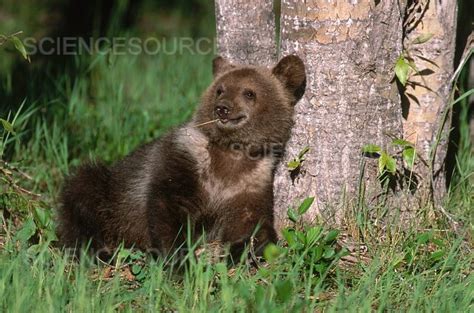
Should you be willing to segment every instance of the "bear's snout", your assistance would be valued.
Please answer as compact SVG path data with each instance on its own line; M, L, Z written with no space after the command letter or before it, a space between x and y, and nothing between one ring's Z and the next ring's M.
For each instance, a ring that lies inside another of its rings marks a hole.
M215 108L215 112L216 116L220 119L228 119L230 114L231 114L231 107L227 101L222 101L218 103Z

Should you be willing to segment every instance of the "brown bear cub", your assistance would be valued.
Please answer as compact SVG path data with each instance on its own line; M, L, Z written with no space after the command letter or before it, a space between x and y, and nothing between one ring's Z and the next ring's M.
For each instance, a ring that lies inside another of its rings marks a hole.
M252 237L258 253L268 242L275 242L277 238L273 225L273 181L274 169L289 138L293 122L294 106L303 95L306 81L304 64L298 56L286 56L272 69L260 67L234 65L219 57L213 60L214 81L202 96L201 103L190 122L171 131L161 138L141 147L111 167L98 164L83 165L66 181L60 198L59 223L58 234L62 245L71 248L87 244L91 239L91 248L97 251L113 251L121 242L126 247L133 247L165 255L182 245L186 238L187 229L191 229L191 235L195 240L204 233L208 242L218 242L229 246L232 255L240 253Z

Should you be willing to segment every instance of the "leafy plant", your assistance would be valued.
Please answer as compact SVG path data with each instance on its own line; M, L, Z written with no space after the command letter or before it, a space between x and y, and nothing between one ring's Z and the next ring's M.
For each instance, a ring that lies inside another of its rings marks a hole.
M394 156L390 155L387 151L383 150L380 146L373 144L367 144L362 149L362 153L365 155L369 155L374 156L378 158L378 163L379 175L383 175L386 173L395 174L398 169L396 160ZM392 141L392 145L398 147L406 168L412 170L417 156L416 151L414 144L403 139L395 138Z
M40 247L41 244L57 240L55 232L55 225L51 209L46 207L46 205L40 201L34 199L30 199L28 195L14 190L3 192L0 196L0 201L6 208L8 214L15 216L15 220L11 222L10 227L15 233L6 248L10 250L27 247L33 250ZM18 207L23 209L21 210L7 209L10 207Z
M4 129L6 131L14 135L15 133L13 126L11 123L4 119L0 118L0 122Z
M396 76L401 84L404 86L406 85L410 72L410 61L409 63L403 54L401 55L400 55L396 62L394 71Z
M397 146L401 148L402 157L405 163L406 167L408 167L411 171L413 168L416 157L416 152L414 144L405 140L401 139L395 139L392 141L392 145Z
M394 70L397 78L403 87L406 85L413 71L414 72L419 74L420 72L415 64L413 59L410 54L413 45L417 45L422 44L428 42L432 38L433 34L429 33L425 33L427 34L422 34L410 42L407 48L404 49L395 64Z
M304 148L303 148L295 158L287 163L287 167L289 171L296 171L300 169L302 164L305 159L305 154L311 149L307 146Z
M130 272L133 276L133 279L137 281L143 281L147 277L148 273L148 266L146 260L147 256L143 251L137 250L121 248L118 253L115 265L116 269L117 268L128 266Z
M306 269L311 268L321 275L325 275L330 268L343 256L348 252L344 249L337 248L336 240L339 234L339 230L328 230L319 225L305 225L301 218L308 210L314 201L314 197L309 197L302 202L297 209L289 208L287 212L289 220L292 222L292 225L283 229L282 232L284 240L280 245L269 244L264 251L264 256L267 261L288 263L288 266L292 266L288 260L300 259Z
M15 166L3 160L3 154L7 145L18 136L15 130L15 126L19 119L21 120L30 115L25 111L20 118L20 114L25 103L24 101L10 122L10 115L5 119L0 118L0 123L3 129L0 133L0 182L2 182L2 188L0 188L0 209L5 212L14 217L15 223L11 224L16 232L7 248L11 249L29 246L31 251L39 248L42 243L49 242L57 240L55 233L55 226L53 220L52 212L45 203L39 200L40 196L25 188L20 184L19 180L33 180L30 176ZM35 244L30 246L31 242Z
M23 43L17 36L23 32L21 31L15 33L10 35L6 35L0 34L0 47L4 44L9 42L12 43L16 50L21 54L23 58L29 62L31 61L29 56L28 56L27 52Z
M395 268L403 267L407 270L421 272L426 270L439 268L444 262L449 253L448 244L440 237L436 236L434 232L430 230L411 236L411 239L406 241L404 244L403 252L396 258L392 262L392 266L397 267Z

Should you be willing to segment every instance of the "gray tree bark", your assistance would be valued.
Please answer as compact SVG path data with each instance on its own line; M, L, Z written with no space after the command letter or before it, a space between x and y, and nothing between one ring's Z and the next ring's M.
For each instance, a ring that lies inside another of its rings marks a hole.
M216 0L215 4L218 53L223 57L235 63L242 64L246 64L263 65L268 66L275 63L276 59L276 42L275 19L273 8L273 0L254 0L250 1L242 0Z
M339 223L343 217L343 204L356 197L361 171L361 148L368 143L376 144L389 150L389 138L386 134L401 137L401 110L400 99L394 79L394 65L402 50L402 27L404 7L395 0L379 1L362 0L358 1L335 1L311 0L307 1L283 0L281 11L281 51L283 55L296 54L304 59L307 69L307 89L304 97L296 106L296 121L283 163L278 168L274 182L275 200L276 228L281 229L287 221L286 214L288 206L296 205L309 196L315 196L315 202L307 215L310 222L319 215ZM310 148L299 174L293 182L285 164L297 155L306 145ZM376 163L369 162L362 179L368 190L378 190Z
M408 18L405 24L406 34L404 41L404 45L415 64L419 73L414 72L410 77L405 92L407 96L403 105L405 111L403 125L404 137L409 141L416 143L417 153L426 161L427 165L422 162L417 162L414 171L424 178L420 183L418 197L427 198L426 194L432 194L438 204L446 193L445 166L450 125L450 115L447 113L447 120L442 120L449 105L452 84L451 80L454 69L453 63L454 61L457 5L455 0L430 1L425 1L413 2L408 11ZM412 44L415 39L427 35L432 35L431 39L424 43L416 45ZM419 10L414 10L417 5Z
M443 124L442 117L447 107L451 86L449 82L453 71L453 61L456 14L456 0L417 0L410 1L394 0L379 1L367 0L344 1L304 0L283 0L281 6L281 55L297 54L304 60L307 70L307 89L303 99L296 105L296 123L283 161L277 169L274 184L276 228L280 229L286 225L288 206L296 206L308 196L315 196L315 203L306 215L308 222L320 217L332 222L343 222L348 204L353 203L363 190L366 202L377 201L382 191L378 178L377 160L363 157L360 149L367 144L377 144L390 153L394 150L390 143L393 137L404 138L415 143L419 155L429 163L434 143L439 141L432 166L416 162L414 171L419 173L421 194L431 192L438 200L446 193L443 169L446 155L449 120ZM275 27L272 1L216 0L216 13L218 50L221 55L237 63L269 65L276 61ZM394 64L406 49L411 54L408 44L420 35L432 32L432 39L416 47L414 62L419 70L430 69L431 74L420 75L412 72L406 90L399 90L394 73ZM297 175L290 175L286 165L306 147L310 148ZM398 208L420 207L412 205L421 197L419 192L414 196L393 197Z

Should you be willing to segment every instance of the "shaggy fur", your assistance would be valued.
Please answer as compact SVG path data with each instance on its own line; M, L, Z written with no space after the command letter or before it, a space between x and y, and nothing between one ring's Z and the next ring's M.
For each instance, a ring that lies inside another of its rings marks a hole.
M232 252L239 253L257 228L256 241L260 251L266 243L275 241L277 237L273 225L273 194L272 185L275 166L289 137L293 121L294 106L304 93L305 83L304 64L297 56L284 57L272 70L264 68L232 65L219 56L213 63L214 81L204 94L201 103L191 121L183 126L173 130L163 137L141 147L111 167L100 164L85 164L66 180L60 200L58 237L65 247L74 247L85 244L90 240L92 249L113 251L122 241L126 247L135 247L160 253L168 253L185 241L186 226L191 223L192 234L195 239L205 231L207 240L229 244ZM217 118L217 122L198 126Z

